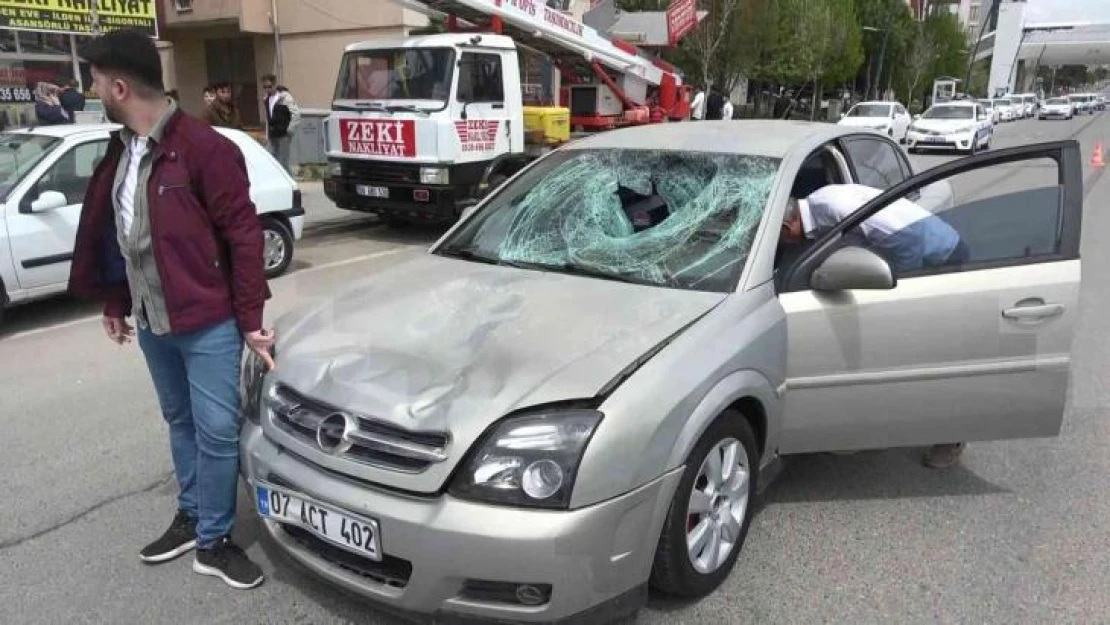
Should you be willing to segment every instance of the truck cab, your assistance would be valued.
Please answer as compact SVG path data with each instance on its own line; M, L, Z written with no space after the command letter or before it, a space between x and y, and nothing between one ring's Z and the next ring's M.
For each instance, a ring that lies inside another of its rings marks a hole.
M453 33L406 38L402 40L349 45L341 63L331 115L325 125L329 167L324 186L327 196L341 208L377 213L389 221L453 221L490 186L498 184L527 163L520 67L517 48L511 37L494 34Z

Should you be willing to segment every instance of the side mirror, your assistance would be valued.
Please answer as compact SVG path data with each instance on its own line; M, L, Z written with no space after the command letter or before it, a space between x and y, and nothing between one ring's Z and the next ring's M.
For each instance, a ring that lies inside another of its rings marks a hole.
M44 212L66 207L69 203L65 195L59 192L47 190L41 193L37 199L31 202L30 207L30 212Z
M852 289L875 289L880 290L891 289L896 286L896 279L890 266L883 258L871 251L860 247L848 246L835 251L814 271L810 279L811 288L818 291L840 291Z

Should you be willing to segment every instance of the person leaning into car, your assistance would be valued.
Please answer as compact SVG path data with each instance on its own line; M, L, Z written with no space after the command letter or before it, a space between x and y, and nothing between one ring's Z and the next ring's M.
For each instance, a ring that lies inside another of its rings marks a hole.
M964 264L968 258L968 250L955 229L932 213L909 200L899 199L862 222L859 228L868 245L888 259L896 273L936 266ZM782 240L798 244L817 238L881 193L879 189L857 184L834 184L822 187L805 198L791 198L782 227ZM956 464L964 447L964 443L936 444L926 452L924 460L927 467L946 468Z
M168 561L196 548L194 572L218 577L234 588L251 588L263 582L262 572L230 538L235 516L239 459L239 370L244 341L272 369L272 334L262 327L264 304L269 295L264 273L262 229L250 196L246 162L235 144L201 121L184 114L164 93L161 60L151 37L138 31L117 31L92 39L82 55L91 67L94 91L103 102L108 119L125 127L113 133L105 154L89 182L77 231L69 287L77 296L103 301L103 330L116 344L128 344L136 333L125 317L134 317L138 342L152 378L163 416L169 425L171 454L179 490L176 515L166 533L140 551L141 560L150 564Z

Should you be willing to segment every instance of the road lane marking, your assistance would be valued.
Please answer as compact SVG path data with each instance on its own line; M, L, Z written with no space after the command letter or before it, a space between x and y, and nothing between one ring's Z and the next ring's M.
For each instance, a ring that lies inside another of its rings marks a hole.
M412 251L415 246L411 247L406 246L357 256L324 264L311 266L288 275L293 276L324 270L389 256L408 251ZM98 314L84 317L48 326L17 332L0 338L0 342L36 336L100 320L102 316Z

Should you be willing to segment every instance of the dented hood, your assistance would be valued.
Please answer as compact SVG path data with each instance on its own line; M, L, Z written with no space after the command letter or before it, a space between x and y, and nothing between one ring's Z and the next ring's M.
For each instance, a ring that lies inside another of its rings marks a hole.
M558 401L593 397L636 359L704 314L723 299L723 294L677 290L469 262L426 254L352 287L310 311L282 319L277 328L277 379L306 396L412 430L447 431L450 435L449 459L417 474L404 474L350 462L335 464L329 456L321 464L414 491L436 491L476 438L493 422L516 409Z

